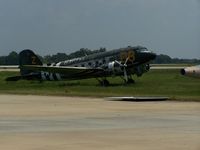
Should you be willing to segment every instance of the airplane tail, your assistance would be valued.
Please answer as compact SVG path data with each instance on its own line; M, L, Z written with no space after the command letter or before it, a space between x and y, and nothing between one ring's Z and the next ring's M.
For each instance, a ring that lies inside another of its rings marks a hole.
M33 71L25 69L21 66L26 65L43 65L41 61L35 53L34 55L34 52L28 49L24 50L19 53L19 62L20 72L22 76L25 75L32 73L33 73Z
M28 79L26 80L33 79L41 79L41 73L39 72L35 72L31 70L26 70L28 69L23 68L23 65L43 65L41 61L38 57L38 56L34 54L34 52L28 49L24 50L19 53L19 62L20 74L22 74L18 76L14 76L6 78L6 81L17 81L21 79Z

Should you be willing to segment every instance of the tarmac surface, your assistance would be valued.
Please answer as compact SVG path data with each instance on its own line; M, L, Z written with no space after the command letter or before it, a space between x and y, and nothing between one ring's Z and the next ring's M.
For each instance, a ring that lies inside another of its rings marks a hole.
M200 103L196 102L181 102L169 101L143 102L111 101L101 98L60 97L54 96L37 96L29 95L25 96L19 95L0 95L0 149L5 150L64 150L68 149L73 150L96 150L100 149L109 150L170 150L200 150Z

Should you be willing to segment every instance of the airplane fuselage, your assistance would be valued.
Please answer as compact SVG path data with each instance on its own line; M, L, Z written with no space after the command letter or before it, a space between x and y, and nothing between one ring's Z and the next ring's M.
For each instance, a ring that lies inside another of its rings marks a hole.
M134 82L131 75L137 74L135 75L140 76L149 70L149 61L153 60L156 56L156 54L148 50L147 48L139 46L135 47L130 47L117 49L109 51L101 52L86 56L60 62L49 65L44 65L38 57L34 52L28 49L24 50L19 53L19 63L21 76L17 76L9 77L5 80L10 81L16 81L21 79L32 80L62 80L62 79L66 80L81 79L92 78L96 78L104 85L108 85L108 80L107 82L106 77L111 76L121 76L126 83Z
M140 77L143 73L148 71L149 67L147 64L149 61L155 58L155 54L145 48L145 47L138 46L136 47L130 47L118 49L113 50L99 53L86 56L69 60L63 61L58 63L52 64L52 66L61 67L75 67L97 69L99 68L104 69L104 72L100 71L92 72L94 71L88 72L80 72L73 74L62 74L54 73L42 72L42 79L45 80L51 80L72 79L80 79L93 77L97 78L101 77L116 76L123 76L124 74L124 69L123 65L127 65L127 75L135 74Z

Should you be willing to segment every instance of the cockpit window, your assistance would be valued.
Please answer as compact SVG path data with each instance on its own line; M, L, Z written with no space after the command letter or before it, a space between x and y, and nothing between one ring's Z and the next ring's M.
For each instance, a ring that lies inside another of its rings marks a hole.
M149 53L150 51L146 49L142 49L141 52L145 53Z
M150 53L150 51L148 49L144 48L143 49L139 49L136 51L146 53Z

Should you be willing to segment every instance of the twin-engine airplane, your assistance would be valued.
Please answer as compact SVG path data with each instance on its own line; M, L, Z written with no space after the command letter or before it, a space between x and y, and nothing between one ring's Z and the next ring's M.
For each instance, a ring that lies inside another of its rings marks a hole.
M193 77L200 78L200 65L196 65L198 66L185 67L187 68L181 69L181 74L187 76Z
M95 78L103 85L108 85L109 81L105 77L114 76L120 76L124 79L125 83L133 83L132 75L136 74L139 77L150 69L148 62L156 58L156 54L150 51L144 47L139 46L135 47L130 47L112 50L110 51L102 52L82 57L64 61L52 64L48 66L44 66L38 57L30 50L24 50L20 52L19 57L20 76L9 77L5 80L10 81L16 81L20 79L34 80L60 80L64 79L67 80L82 79L91 78Z

